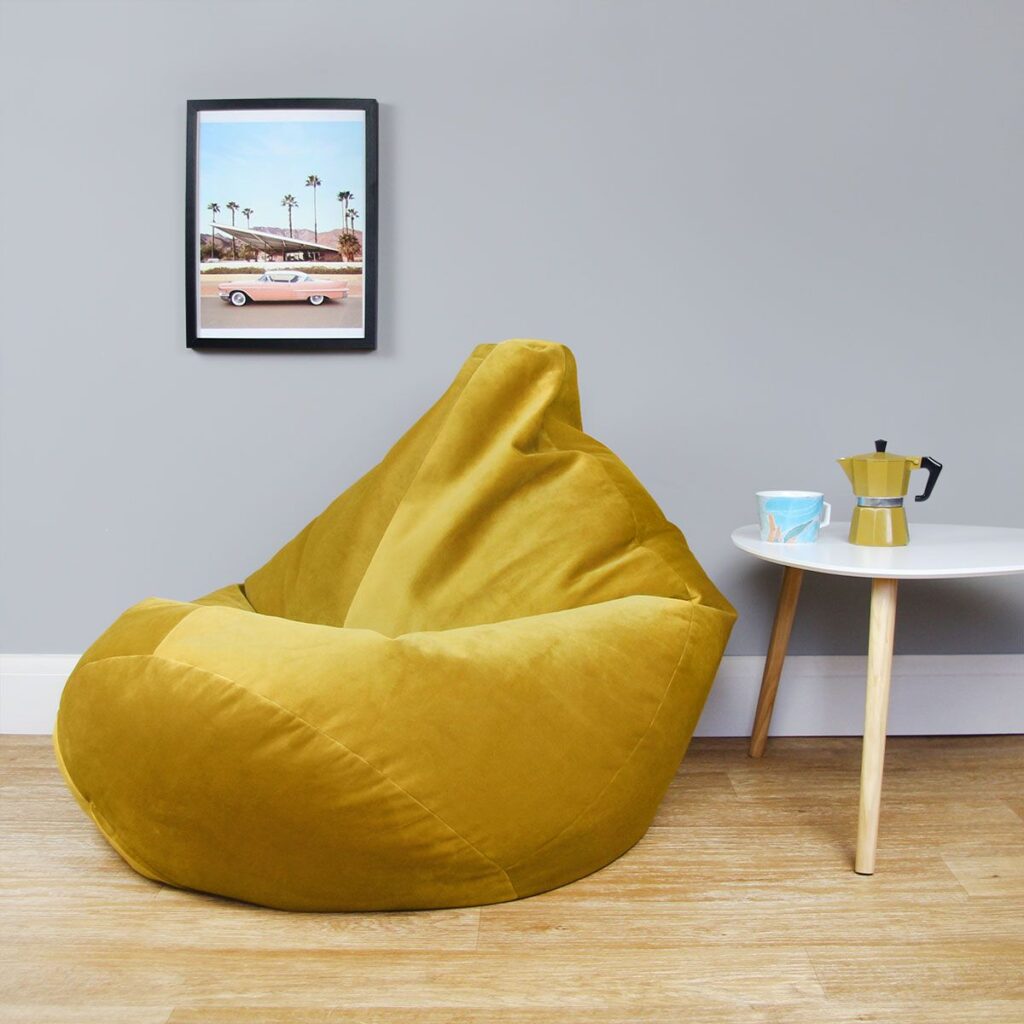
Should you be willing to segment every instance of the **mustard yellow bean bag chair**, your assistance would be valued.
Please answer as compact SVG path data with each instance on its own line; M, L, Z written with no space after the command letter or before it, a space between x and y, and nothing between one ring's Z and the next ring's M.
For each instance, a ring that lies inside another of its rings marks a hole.
M126 611L84 654L63 692L54 746L72 792L117 851L140 873L162 882L280 908L314 910L429 908L501 902L563 885L615 860L644 834L695 727L736 615L695 561L682 536L620 461L582 431L574 359L563 346L535 341L512 341L476 349L446 393L383 460L246 581L193 602L148 599Z

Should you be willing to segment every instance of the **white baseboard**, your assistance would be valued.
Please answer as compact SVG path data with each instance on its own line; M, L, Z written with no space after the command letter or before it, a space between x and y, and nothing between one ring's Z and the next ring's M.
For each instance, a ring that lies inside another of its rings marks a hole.
M0 733L35 734L52 734L62 690L68 676L78 661L79 655L37 654L0 654Z
M930 735L1024 733L1024 654L1007 655L907 655L894 657L888 728L889 735ZM861 735L863 730L866 660L864 656L793 656L785 661L772 721L771 735ZM765 660L760 656L725 657L696 732L698 736L749 735Z
M911 655L895 657L888 732L893 735L1024 733L1024 654L1007 655ZM865 658L849 656L793 656L786 661L772 724L772 735L861 735L863 719ZM63 685L79 655L0 655L0 733L51 734ZM764 660L759 656L726 656L696 732L700 736L739 736L749 734Z

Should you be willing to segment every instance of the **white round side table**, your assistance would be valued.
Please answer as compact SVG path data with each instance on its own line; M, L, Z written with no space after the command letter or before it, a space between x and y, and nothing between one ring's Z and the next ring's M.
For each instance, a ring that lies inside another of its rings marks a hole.
M781 589L767 653L749 751L751 757L762 757L803 577L805 571L855 577L867 577L872 580L863 746L855 872L865 875L874 874L892 661L897 589L899 579L936 579L1024 573L1024 529L955 525L913 524L909 546L891 548L852 545L847 541L849 523L836 523L821 531L817 543L789 544L761 541L758 525L743 526L732 533L732 543L749 554L784 567Z

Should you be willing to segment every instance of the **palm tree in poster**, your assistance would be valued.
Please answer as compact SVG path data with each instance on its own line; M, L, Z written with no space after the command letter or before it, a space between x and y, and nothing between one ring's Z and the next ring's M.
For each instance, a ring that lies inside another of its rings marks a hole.
M235 213L240 208L238 203L234 201L230 201L226 204L226 208L231 212L231 220L232 226L235 226ZM236 240L234 236L232 236L232 259L237 259Z
M282 198L281 205L287 208L288 212L289 230L289 237L293 237L292 218L292 210L299 205L297 201L293 195L287 194Z
M348 229L348 209L349 203L354 197L352 192L348 191L340 191L337 195L337 200L343 204L343 231Z
M345 261L352 262L358 260L361 254L361 245L357 236L348 230L339 235L338 245L339 251Z
M350 231L355 232L355 223L357 219L360 215L358 211L353 209L349 211L349 215L351 222Z
M252 209L247 207L241 211L247 222L247 228L251 228L251 222L250 220L251 216L255 211Z
M212 224L216 224L216 214L220 212L220 206L215 202L211 202L207 208L211 213L211 218ZM210 243L210 253L211 257L216 257L215 240L215 231L211 228Z
M316 209L316 190L322 183L318 176L311 174L306 179L305 186L313 188L314 216L314 241L318 242L317 214Z

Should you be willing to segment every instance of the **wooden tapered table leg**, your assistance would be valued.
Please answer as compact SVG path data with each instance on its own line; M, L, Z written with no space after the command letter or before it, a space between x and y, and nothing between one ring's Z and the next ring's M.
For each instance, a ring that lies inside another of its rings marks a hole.
M855 871L860 875L874 874L876 853L892 664L897 594L897 579L872 579L864 730Z
M782 583L763 673L760 692L749 745L749 756L758 758L763 755L780 678L805 570L786 565L783 574Z

